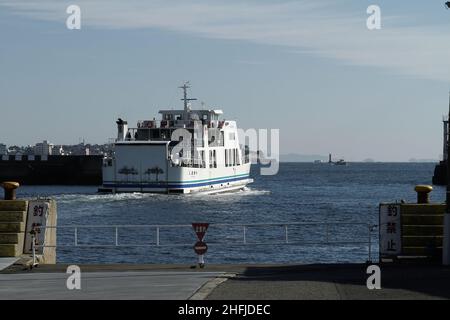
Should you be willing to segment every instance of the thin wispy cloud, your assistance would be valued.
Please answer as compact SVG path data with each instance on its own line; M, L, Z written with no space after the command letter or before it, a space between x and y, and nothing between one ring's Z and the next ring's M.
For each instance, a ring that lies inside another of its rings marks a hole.
M167 30L215 39L238 40L284 47L291 51L334 59L346 64L381 68L395 74L435 80L446 81L450 79L450 38L447 34L449 26L429 25L406 25L405 21L416 21L407 17L382 15L383 25L382 30L370 31L366 28L366 12L347 11L341 8L343 1L319 1L310 0L282 2L278 1L230 1L188 0L181 1L167 0L143 1L93 0L91 1L75 1L82 8L82 28L87 29L91 27L110 29L149 28ZM65 8L74 2L54 0L28 1L17 0L13 1L0 1L0 5L17 14L25 15L35 19L62 22L67 18Z
M237 64L239 64L253 66L259 66L267 64L267 62L254 60L237 60L233 62Z

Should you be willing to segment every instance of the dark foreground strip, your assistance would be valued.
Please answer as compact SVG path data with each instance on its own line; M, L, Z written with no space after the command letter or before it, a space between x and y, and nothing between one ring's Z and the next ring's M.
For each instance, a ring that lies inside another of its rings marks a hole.
M403 318L410 316L422 317L431 315L429 310L433 310L433 314L444 314L449 311L450 301L312 301L275 301L269 300L259 301L247 300L245 301L0 301L0 307L2 311L2 319L6 319L7 315L13 316L19 310L45 310L45 319L52 318L63 320L68 319L115 319L129 320L134 319L321 319L324 315L330 319L337 319L343 316L347 319L387 319L396 316Z

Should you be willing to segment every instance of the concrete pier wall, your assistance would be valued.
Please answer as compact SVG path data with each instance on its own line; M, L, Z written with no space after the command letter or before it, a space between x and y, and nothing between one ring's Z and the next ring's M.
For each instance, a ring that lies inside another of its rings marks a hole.
M381 204L380 209L380 258L420 257L436 259L441 259L442 255L444 211L445 213L445 204L433 203L428 203L422 204L414 203L410 204L406 203L392 203L390 204ZM386 217L382 218L381 215L386 215L386 211L381 208L392 208L387 214L392 218L387 223L383 223Z
M10 200L8 201L0 200L0 257L17 257L23 254L24 237L27 215L28 201L24 200Z
M0 257L31 257L32 253L32 240L30 232L34 226L57 226L57 210L56 201L48 199L46 200L0 200ZM46 264L56 264L56 228L43 228L36 236L37 244L41 245L44 244L50 247L38 248L36 250L39 263Z
M45 231L45 244L53 247L47 247L43 248L43 252L40 256L40 263L45 264L56 264L56 228L46 228ZM48 226L57 226L57 206L55 200L49 200L49 209L46 224Z

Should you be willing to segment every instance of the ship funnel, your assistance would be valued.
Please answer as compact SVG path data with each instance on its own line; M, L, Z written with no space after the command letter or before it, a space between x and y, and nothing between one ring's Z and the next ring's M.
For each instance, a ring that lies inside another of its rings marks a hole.
M118 128L118 132L117 141L124 141L126 137L126 135L128 131L128 126L127 121L125 121L120 118L116 121Z

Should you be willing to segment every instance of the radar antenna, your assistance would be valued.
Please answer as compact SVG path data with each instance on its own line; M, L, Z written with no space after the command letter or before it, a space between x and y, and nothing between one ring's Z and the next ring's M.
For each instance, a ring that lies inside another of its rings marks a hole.
M190 88L190 84L189 81L186 81L183 85L178 88L183 89L184 96L183 97L181 100L184 101L184 111L187 112L188 110L188 101L193 101L198 99L194 98L187 98L187 89Z

